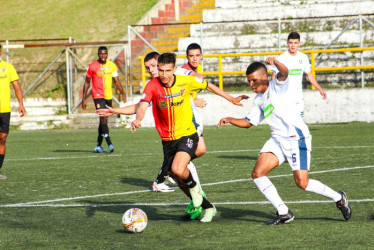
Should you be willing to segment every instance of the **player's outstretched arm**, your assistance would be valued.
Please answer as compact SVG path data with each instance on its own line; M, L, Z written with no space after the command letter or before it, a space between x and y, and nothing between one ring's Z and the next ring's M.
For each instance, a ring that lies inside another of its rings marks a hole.
M240 101L244 99L248 99L249 97L245 95L242 95L235 98L228 94L224 91L219 88L215 85L211 83L208 83L207 90L224 98L235 105L242 106L244 105L240 102Z
M239 119L230 117L225 117L227 118L222 118L217 125L217 129L218 128L225 125L231 124L238 127L243 128L249 128L253 125L245 118L243 118Z
M140 102L136 111L136 118L131 124L131 132L135 132L136 130L136 128L140 128L141 121L144 119L145 112L147 108L148 108L150 104L147 102L143 102L145 101L141 102Z
M288 75L289 72L287 67L276 59L277 58L272 57L268 57L265 61L267 64L271 65L275 65L279 71L277 78L279 81L283 81L287 79Z
M118 108L112 108L106 105L106 109L99 109L95 112L101 117L104 117L114 115L112 114L130 115L136 114L136 111L139 106L139 103L138 103L124 107Z

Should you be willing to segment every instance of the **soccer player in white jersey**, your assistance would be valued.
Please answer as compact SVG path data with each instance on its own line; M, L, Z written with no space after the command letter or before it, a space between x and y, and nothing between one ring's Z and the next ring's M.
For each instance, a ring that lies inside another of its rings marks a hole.
M289 80L290 84L288 89L288 93L292 99L294 99L297 110L302 118L304 115L304 101L302 91L302 87L303 73L307 74L307 77L310 82L320 93L323 99L326 99L327 97L326 93L318 83L315 77L311 72L311 66L308 57L303 53L298 50L300 43L300 35L296 32L291 32L288 36L287 42L288 50L276 58L287 67L289 71ZM271 66L272 76L273 80L278 70L274 65L272 68Z
M246 73L249 84L253 91L257 94L254 100L252 109L245 118L237 119L238 118L227 117L220 120L217 127L230 124L243 128L247 128L258 125L264 119L271 128L271 137L264 145L260 152L251 176L258 188L277 210L277 215L275 219L266 223L269 225L276 225L291 222L295 217L280 197L275 187L267 176L269 172L287 160L292 169L295 181L298 187L307 191L313 192L329 198L333 200L341 211L346 220L350 219L352 212L345 193L341 191L337 192L317 180L309 179L309 175L311 152L311 136L307 127L302 118L295 112L290 112L294 105L287 94L287 88L289 87L288 68L273 57L268 57L265 62L271 65L275 65L279 72L273 80L268 81L267 69L265 65L259 62L252 63L247 69Z

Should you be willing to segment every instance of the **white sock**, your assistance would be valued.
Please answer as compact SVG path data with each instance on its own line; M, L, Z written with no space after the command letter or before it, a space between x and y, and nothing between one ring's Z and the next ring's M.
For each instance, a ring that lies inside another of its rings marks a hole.
M275 187L269 179L268 177L264 176L259 178L254 179L254 183L256 184L258 188L271 203L277 210L279 215L283 215L288 213L288 208L280 197Z
M342 196L337 192L333 190L324 184L319 181L313 179L309 179L309 181L308 185L305 190L308 191L316 193L323 196L327 197L331 199L335 202L341 200Z
M201 190L202 190L199 179L197 172L196 166L194 165L192 161L190 161L188 165L189 166L187 166L190 171L195 182L199 185L200 185Z

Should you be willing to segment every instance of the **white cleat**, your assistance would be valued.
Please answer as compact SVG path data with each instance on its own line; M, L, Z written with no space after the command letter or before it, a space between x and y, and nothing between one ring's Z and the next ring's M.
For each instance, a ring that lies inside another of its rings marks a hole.
M213 218L216 214L217 211L215 207L211 207L213 208L209 208L205 210L205 212L204 217L199 221L204 222L211 222Z
M4 175L0 174L0 180L4 180L8 178Z
M158 192L173 192L176 190L172 189L164 183L161 183L157 184L159 183L154 182L152 186L153 191Z
M167 181L171 184L176 184L176 182L173 178L168 175L166 178Z

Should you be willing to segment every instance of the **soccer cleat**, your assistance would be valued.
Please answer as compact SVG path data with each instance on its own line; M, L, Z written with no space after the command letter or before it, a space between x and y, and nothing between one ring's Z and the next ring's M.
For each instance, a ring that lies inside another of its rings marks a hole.
M114 152L114 145L112 144L111 143L108 147L108 149L110 153Z
M0 180L4 180L8 178L4 175L0 174Z
M194 220L200 217L202 212L202 208L201 206L197 208L192 207L194 208L191 210L190 217L191 220Z
M101 146L96 146L94 150L95 153L106 153L106 150L105 152Z
M192 199L189 205L188 205L185 211L186 214L190 214L194 213L195 208L196 209L193 204ZM204 191L203 193L203 197L206 198L206 195Z
M279 215L277 211L277 215L275 219L271 221L267 222L267 225L278 225L288 223L292 221L293 221L294 217L293 213L289 210L288 209L288 213L284 215Z
M214 206L211 208L209 208L205 210L205 213L203 217L200 221L203 222L211 222L213 218L216 214L217 211L215 207Z
M166 180L171 184L176 184L176 182L173 178L168 175L167 177L166 175Z
M153 191L158 192L173 192L176 190L172 189L164 183L158 183L154 182L152 186Z
M189 188L190 193L192 198L193 206L196 208L200 207L203 201L203 197L202 193L203 193L199 184L196 184L195 187L191 188Z
M345 219L345 220L349 220L351 217L352 211L351 207L348 203L347 197L345 193L342 191L337 191L342 195L342 199L336 202L336 205L339 210L341 210L342 214Z

